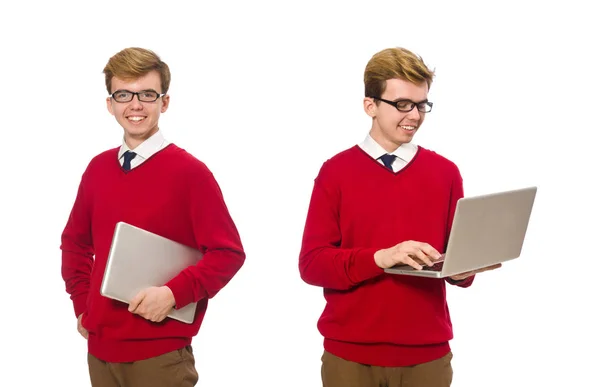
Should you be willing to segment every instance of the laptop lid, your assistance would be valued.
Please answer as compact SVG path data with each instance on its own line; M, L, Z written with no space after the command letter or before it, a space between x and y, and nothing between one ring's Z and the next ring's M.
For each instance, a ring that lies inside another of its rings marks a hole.
M152 286L162 286L186 268L196 264L202 257L201 251L168 239L124 222L119 222L116 226L108 259L100 291L103 296L123 302L129 303L140 290ZM196 303L192 303L180 309L175 309L167 315L169 317L188 324L193 322L196 310Z
M385 270L389 273L413 275L438 278L446 277L482 268L515 259L520 256L538 187L528 187L519 189L476 196L460 199L457 204L448 244L440 270L417 270L405 265L398 266Z

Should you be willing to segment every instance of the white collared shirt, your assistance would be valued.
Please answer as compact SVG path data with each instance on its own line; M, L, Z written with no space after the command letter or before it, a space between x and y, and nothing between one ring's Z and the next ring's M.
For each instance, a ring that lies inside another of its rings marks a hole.
M392 164L393 171L397 172L403 168L413 159L416 154L418 149L417 145L410 143L404 143L393 152L391 154L397 156ZM369 133L362 143L358 144L366 153L381 164L383 165L383 161L378 158L388 153L385 149L372 138Z
M153 155L167 146L169 143L163 136L159 129L157 132L134 149L130 149L127 145L124 139L118 153L118 158L122 167L124 160L123 156L126 151L132 151L136 153L135 158L131 162L131 168L133 169L141 164Z

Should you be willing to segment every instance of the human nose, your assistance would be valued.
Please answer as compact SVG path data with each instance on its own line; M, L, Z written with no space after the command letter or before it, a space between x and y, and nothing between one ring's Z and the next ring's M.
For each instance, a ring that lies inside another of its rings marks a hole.
M140 100L139 99L139 94L134 94L131 102L130 103L130 107L134 109L141 109L143 106Z
M418 119L420 118L420 113L416 104L414 104L412 109L408 114L409 117L417 120Z

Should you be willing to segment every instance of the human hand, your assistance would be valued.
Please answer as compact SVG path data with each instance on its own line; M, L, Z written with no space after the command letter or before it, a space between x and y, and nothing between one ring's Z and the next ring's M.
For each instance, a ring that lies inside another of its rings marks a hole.
M83 326L81 322L83 314L83 313L79 315L77 319L77 329L80 334L87 340L89 335L88 332Z
M173 293L169 287L165 286L159 287L151 287L141 290L130 302L128 310L132 313L137 314L144 318L153 322L160 322L166 318L176 304Z
M500 263L494 265L475 270L463 273L458 274L450 277L452 280L457 281L461 281L478 273L481 273L486 271L493 270L500 268L503 265Z
M384 269L392 267L398 264L406 264L418 270L422 270L422 265L432 266L434 262L440 259L441 255L437 250L430 245L426 243L414 241L405 241L390 248L377 251L374 255L375 262L379 267Z

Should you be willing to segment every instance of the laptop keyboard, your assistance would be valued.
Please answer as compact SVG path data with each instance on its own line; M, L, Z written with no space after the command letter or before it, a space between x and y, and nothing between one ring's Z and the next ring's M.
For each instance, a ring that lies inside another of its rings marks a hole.
M427 265L422 266L422 270L427 271L441 271L442 269L443 261L435 263L433 266L425 266Z

